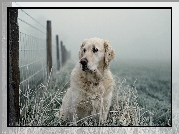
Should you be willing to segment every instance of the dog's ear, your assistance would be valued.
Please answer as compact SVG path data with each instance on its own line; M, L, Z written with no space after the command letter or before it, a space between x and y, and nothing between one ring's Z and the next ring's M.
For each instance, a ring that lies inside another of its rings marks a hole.
M79 56L79 61L83 56L83 48L85 43L83 42L80 47Z
M104 47L105 51L104 58L104 69L107 69L109 65L109 62L114 59L115 55L114 51L109 43L109 41L105 40L104 41Z

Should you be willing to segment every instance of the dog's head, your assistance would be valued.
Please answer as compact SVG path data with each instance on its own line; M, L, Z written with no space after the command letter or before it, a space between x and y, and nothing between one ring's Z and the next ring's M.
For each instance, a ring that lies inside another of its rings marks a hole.
M89 39L85 39L82 44L80 48L79 54L79 58L82 70L85 71L91 71L95 72L98 67L102 67L103 69L107 69L109 65L109 63L114 57L115 56L114 51L108 41L106 40L101 39L97 38L91 38Z

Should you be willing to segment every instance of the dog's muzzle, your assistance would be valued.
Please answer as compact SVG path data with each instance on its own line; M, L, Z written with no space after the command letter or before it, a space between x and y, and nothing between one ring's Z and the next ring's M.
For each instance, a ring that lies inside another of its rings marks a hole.
M82 67L82 69L83 71L88 70L89 70L87 66L88 62L89 61L85 58L82 58L79 63L81 63Z

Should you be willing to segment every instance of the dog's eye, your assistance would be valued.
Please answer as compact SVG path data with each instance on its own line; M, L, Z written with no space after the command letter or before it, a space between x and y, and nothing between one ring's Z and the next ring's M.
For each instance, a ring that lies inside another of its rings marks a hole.
M94 47L92 50L94 53L98 51L98 49Z
M86 50L86 49L84 49L83 51L85 54Z

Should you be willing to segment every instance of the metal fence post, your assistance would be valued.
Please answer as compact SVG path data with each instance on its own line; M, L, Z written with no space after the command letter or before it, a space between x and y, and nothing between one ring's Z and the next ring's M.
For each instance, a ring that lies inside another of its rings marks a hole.
M47 21L47 79L49 76L51 71L52 65L52 45L51 30L51 21Z
M56 35L56 43L57 47L56 45L57 53L57 70L61 69L60 68L60 63L59 50L59 42L58 35Z
M18 13L18 9L9 9L9 14L8 19L9 26L8 30L9 34L9 39L8 43L9 49L9 80L8 78L9 84L8 101L8 118L9 126L15 126L16 122L19 122L20 113L19 104L19 83L20 79L19 64L19 29L17 21Z

